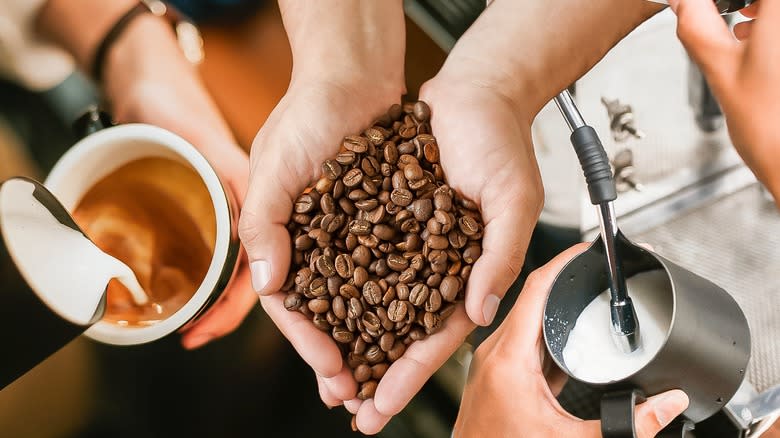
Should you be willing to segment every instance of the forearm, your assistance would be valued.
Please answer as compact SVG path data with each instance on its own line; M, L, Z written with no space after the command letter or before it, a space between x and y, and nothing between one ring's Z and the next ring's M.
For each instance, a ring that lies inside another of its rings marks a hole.
M372 82L377 87L404 88L405 27L402 0L278 0L293 55L293 81L307 80L317 75L317 80L363 82Z
M601 0L585 2L581 0L495 0L461 39L453 50L441 72L455 79L474 82L479 86L493 87L533 118L545 103L592 68L613 46L638 25L662 9L659 5L642 0Z

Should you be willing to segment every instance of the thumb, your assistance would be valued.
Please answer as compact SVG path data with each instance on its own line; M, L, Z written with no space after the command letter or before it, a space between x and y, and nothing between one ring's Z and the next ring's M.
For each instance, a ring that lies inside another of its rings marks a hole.
M734 65L733 54L740 47L730 31L725 21L720 15L712 0L669 0L671 8L677 15L678 19L677 35L691 56L702 69L710 81L719 81L721 75L729 71L728 64Z
M671 390L651 397L635 408L635 419L637 438L649 438L654 437L675 418L681 414L688 406L689 400L686 394L680 390Z
M279 179L273 171L265 171L261 173L253 173L247 195L243 206L239 223L239 234L248 256L253 289L260 295L268 295L279 291L286 280L291 258L291 241L286 225L293 208L292 201L289 195L279 183Z

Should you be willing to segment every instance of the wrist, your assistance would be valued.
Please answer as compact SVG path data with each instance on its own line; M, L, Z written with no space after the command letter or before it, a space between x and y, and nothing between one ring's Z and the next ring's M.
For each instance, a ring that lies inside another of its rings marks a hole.
M373 1L353 0L324 1L280 0L280 9L289 40L293 57L292 83L302 82L307 83L325 82L352 87L357 86L388 89L401 92L405 91L404 68L405 46L405 26L402 0Z

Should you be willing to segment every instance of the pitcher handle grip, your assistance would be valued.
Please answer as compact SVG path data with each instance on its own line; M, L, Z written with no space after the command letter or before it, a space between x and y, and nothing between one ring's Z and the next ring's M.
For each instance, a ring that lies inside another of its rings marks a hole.
M603 438L636 438L634 407L639 403L643 402L646 399L641 391L635 389L633 390L620 390L605 393L601 400L601 430Z

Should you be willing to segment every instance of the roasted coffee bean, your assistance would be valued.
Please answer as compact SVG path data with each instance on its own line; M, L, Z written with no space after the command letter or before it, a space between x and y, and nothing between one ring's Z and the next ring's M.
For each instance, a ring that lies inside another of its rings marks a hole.
M321 177L315 185L315 190L321 194L327 193L331 191L335 185L334 181L329 179L325 177Z
M381 303L383 293L380 287L376 282L372 281L367 281L363 286L363 296L369 305L377 305Z
M380 240L374 235L371 234L367 235L358 236L358 242L362 245L367 247L372 250L372 251L378 247Z
M383 352L389 352L395 342L396 338L392 333L386 332L380 338L378 344Z
M383 224L377 224L379 225L374 225L373 230L373 234L378 238L382 240L389 241L394 239L395 235L395 229L389 225Z
M449 244L447 237L440 235L431 235L426 242L430 249L439 250L443 250L447 248Z
M396 299L391 302L388 308L388 316L391 321L396 322L401 322L406 318L407 314L407 302Z
M384 159L387 163L392 165L396 163L399 157L399 152L397 146L392 142L384 142L383 153Z
M339 326L335 326L332 331L332 337L339 343L343 344L347 344L351 342L354 338L354 334L346 328Z
M449 213L441 210L434 210L434 217L439 224L441 224L441 234L447 234L451 230L453 226L453 222L452 218Z
M396 296L396 290L393 284L391 286L389 281L386 282L390 285L389 286L382 299L382 306L387 307L389 306L392 301L395 300ZM389 308L388 307L388 312L389 312Z
M425 302L428 298L430 290L426 284L419 283L413 287L410 293L409 300L412 304L419 307L423 306Z
M324 193L320 200L320 208L323 213L327 215L336 212L336 203L331 194L329 193Z
M413 213L416 220L422 222L426 222L432 217L433 213L433 205L431 199L418 199L413 202L412 207Z
M398 133L402 138L406 139L410 139L414 137L417 133L417 129L415 125L413 124L405 124L400 127Z
M426 285L428 285L430 289L431 288L438 288L441 283L442 279L443 278L441 274L434 274L429 276L426 280Z
M363 313L363 307L361 301L357 298L353 297L349 299L347 310L347 314L348 318L357 319L361 317Z
M345 198L340 198L338 201L339 206L344 213L350 216L353 216L357 211L356 207L354 205L349 199Z
M297 213L308 213L312 211L315 206L315 202L310 194L303 194L296 199L294 207L294 211Z
M303 297L297 293L293 293L286 296L284 301L284 305L287 310L290 311L298 310L301 306L303 302Z
M471 264L475 263L481 254L481 249L479 244L475 243L468 245L464 250L462 255L463 259L466 263Z
M379 146L386 138L384 130L382 130L377 127L373 127L364 131L364 134L372 144Z
M436 332L440 327L441 323L439 315L437 313L427 312L424 315L424 325L426 333L430 335Z
M318 314L313 314L312 321L316 328L322 331L331 331L331 326L328 322L326 317L324 313L320 313Z
M408 183L404 175L404 171L398 170L392 174L391 180L393 189L408 189ZM390 198L392 201L392 192Z
M358 245L353 251L351 256L355 264L364 268L368 268L370 264L372 259L371 252L368 248L362 245Z
M366 350L368 345L362 338L358 337L359 338L356 338L353 344L351 349L353 353L357 355L361 355L365 353Z
M409 333L409 337L414 341L422 340L426 337L427 337L425 330L421 328L417 327L412 329Z
M396 254L391 254L387 256L386 263L389 269L392 269L393 271L400 272L404 271L408 266L408 262L403 256Z
M480 227L478 222L473 218L469 216L462 216L458 221L458 225L461 231L467 236L472 236L476 234L480 231Z
M456 275L460 272L462 267L462 263L460 259L455 261L450 263L450 264L446 272L447 272L448 275Z
M336 273L341 277L345 279L349 279L353 276L355 267L352 257L346 254L341 254L336 257L334 265Z
M371 211L377 208L379 204L376 199L365 199L360 201L355 202L355 207L362 211L367 212Z
M372 380L363 383L361 386L357 396L360 400L366 400L374 397L376 390L378 385L376 381Z
M430 163L438 163L440 158L439 153L439 148L435 142L430 142L424 144L423 150L425 159Z
M385 259L378 259L377 262L375 270L376 275L380 277L383 277L389 274L391 271Z
M369 347L364 355L369 364L373 365L382 362L385 358L385 354L378 345L374 344Z
M442 297L438 289L431 289L429 296L425 303L425 310L428 312L437 312L441 308L442 302Z
M391 362L394 362L402 356L405 351L406 347L402 342L396 341L391 349L387 353L385 358Z
M381 180L376 182L368 177L364 177L361 187L368 195L373 196L377 196L379 192L379 188L378 184L381 184ZM376 200L377 199L371 199ZM378 206L378 200L377 203Z
M367 235L371 233L372 227L371 223L365 220L356 219L350 222L349 225L349 232L353 234L358 236L362 236Z
M369 279L369 275L366 269L361 266L357 266L353 275L353 282L355 286L362 289L365 284Z
M358 168L353 168L346 172L341 180L346 187L353 188L361 184L363 179L363 172Z
M399 275L398 279L399 283L404 283L404 284L408 283L413 282L416 277L417 272L414 268L410 267L406 269Z
M326 285L328 293L331 297L335 297L339 295L340 288L344 283L341 278L337 276L332 276L334 277L329 277L326 281Z
M409 190L401 188L397 188L392 191L390 197L391 201L395 204L399 206L404 207L408 206L413 200L413 195ZM305 213L307 211L301 211Z
M322 277L315 277L312 281L309 287L310 293L315 297L322 297L328 295L328 291L326 281L326 279Z
M447 193L437 191L434 195L434 203L435 209L443 211L448 212L452 209L452 199Z
M411 163L406 166L404 170L404 175L407 181L417 181L423 178L424 174L423 173L423 169L416 163Z
M342 146L349 151L360 154L361 153L365 153L368 149L369 140L367 138L360 136L348 136L344 138Z
M363 354L355 354L351 352L347 354L347 363L350 368L355 369L360 365L369 363L366 359Z
M356 157L356 153L348 150L348 151L341 152L336 156L335 161L341 165L348 166L355 162Z
M318 298L309 301L308 304L309 309L316 314L322 314L327 312L330 308L330 300L323 298Z
M333 298L331 305L334 314L338 319L343 320L347 318L348 314L347 310L347 306L345 303L344 298L340 296L337 296Z
M410 293L410 288L407 284L399 283L396 287L396 295L399 300L405 301L409 299Z
M375 309L378 316L380 320L382 328L386 330L393 330L395 325L394 322L389 319L387 311L384 307L376 307Z
M368 213L365 218L368 221L373 224L377 224L381 223L384 219L386 214L385 208L381 205L376 208Z
M427 221L426 225L426 229L430 234L437 235L441 235L443 231L442 225L434 216ZM435 211L440 211L439 209Z
M315 264L318 272L325 277L330 277L336 274L333 258L332 260L329 256L323 255L318 258Z
M378 363L380 364L373 365L371 368L371 378L376 379L374 380L379 380L384 376L387 371L388 367L389 369L389 364L385 363Z
M378 316L372 311L364 311L360 319L363 325L366 330L377 331L381 328L381 322Z
M468 241L468 237L459 230L451 230L448 234L448 239L450 246L456 249L461 249L466 245Z
M361 364L353 371L353 375L355 379L358 383L362 383L368 381L372 376L372 368L366 364Z
M368 193L361 189L354 189L348 193L348 199L354 202L365 200L369 198L370 196Z
M414 104L413 111L414 116L418 121L423 122L428 121L431 115L429 106L423 101L419 101Z
M443 274L447 271L447 260L448 260L446 252L439 250L432 250L430 253L428 258L430 263L430 267L432 271L436 273Z
M358 330L356 322L356 320L348 317L345 321L345 325L349 331L353 332L353 333L357 331Z
M345 299L355 298L359 298L362 296L359 290L352 284L347 283L342 285L339 289L339 295Z
M312 272L308 267L304 267L297 272L295 280L295 284L303 288L308 288L311 283L313 277Z
M340 164L335 160L326 160L322 165L322 172L323 176L331 180L337 180L341 175L343 170Z

